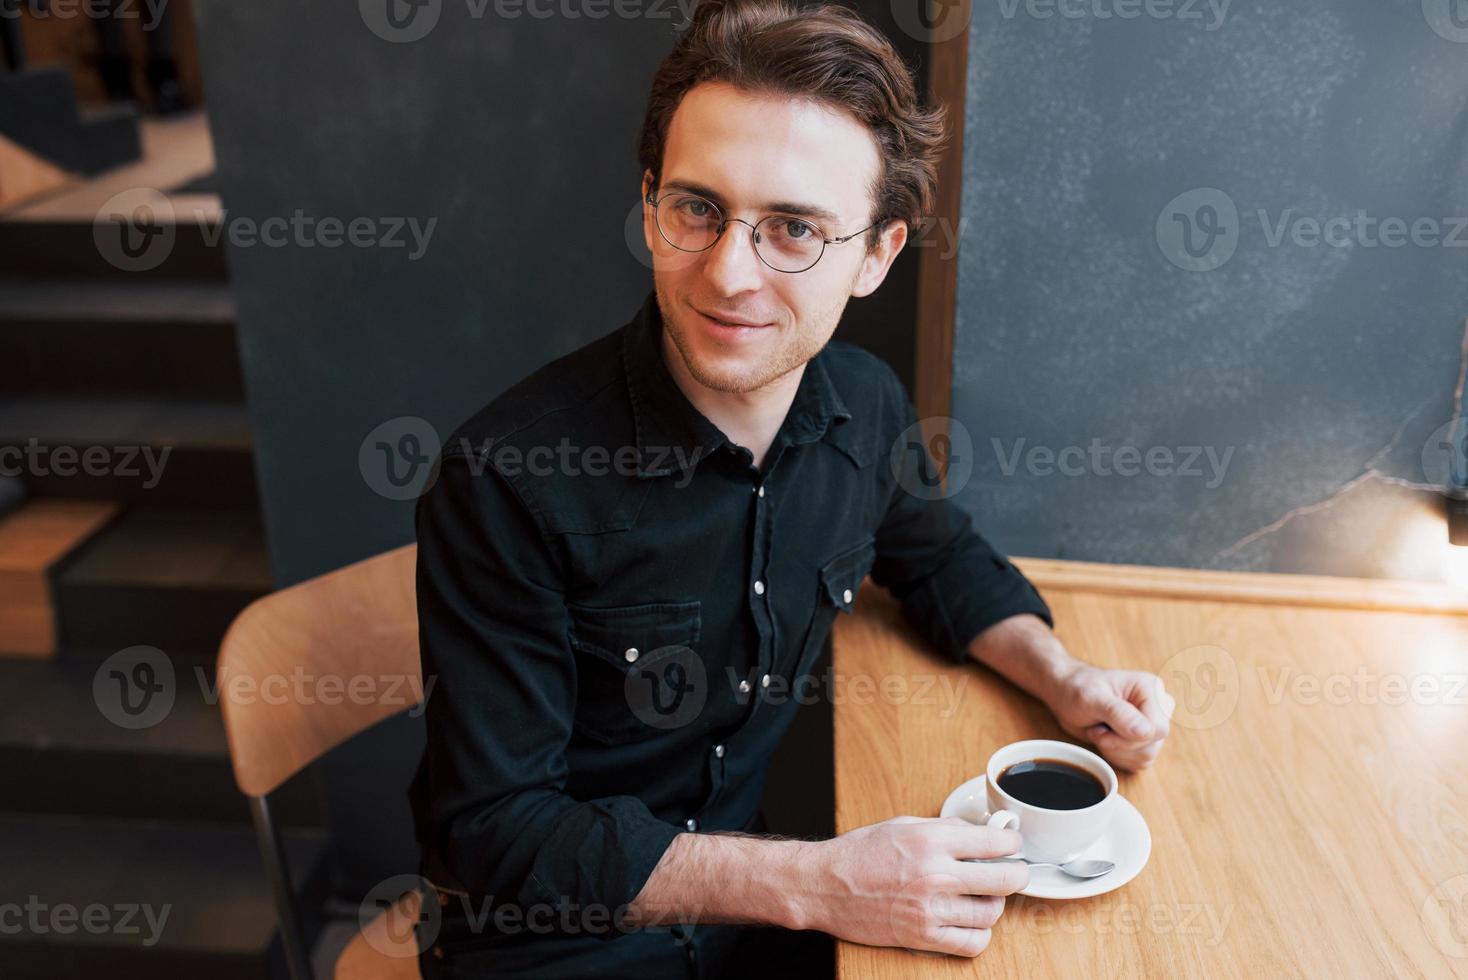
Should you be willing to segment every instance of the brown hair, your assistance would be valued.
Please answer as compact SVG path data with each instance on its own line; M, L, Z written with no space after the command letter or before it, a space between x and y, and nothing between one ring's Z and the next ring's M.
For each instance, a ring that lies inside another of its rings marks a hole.
M639 146L639 164L660 182L665 143L673 114L687 92L702 82L724 81L747 91L809 98L850 113L867 126L877 142L881 163L872 196L876 204L866 245L875 248L882 225L897 218L906 222L911 235L933 206L937 179L936 160L944 139L944 112L920 107L912 72L882 33L849 8L827 3L801 9L788 0L701 0L687 29L654 77Z

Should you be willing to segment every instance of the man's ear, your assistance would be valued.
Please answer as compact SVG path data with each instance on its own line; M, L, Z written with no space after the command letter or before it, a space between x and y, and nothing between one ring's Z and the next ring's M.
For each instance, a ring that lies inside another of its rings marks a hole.
M875 291L884 280L893 262L906 243L908 234L907 223L900 219L894 219L882 227L876 249L866 253L852 289L852 297L864 297Z
M645 202L653 187L654 177L650 170L645 170L642 182L641 206L643 219L642 224L644 236L644 243L649 252L653 252L655 245L654 237L657 233L653 218L651 206Z

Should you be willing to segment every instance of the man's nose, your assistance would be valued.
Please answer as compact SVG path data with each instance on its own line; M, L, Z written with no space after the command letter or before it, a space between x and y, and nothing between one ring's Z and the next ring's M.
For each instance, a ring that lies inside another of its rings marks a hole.
M760 288L763 265L754 248L755 237L758 233L755 227L742 219L728 219L721 235L710 250L705 271L707 278L725 295Z

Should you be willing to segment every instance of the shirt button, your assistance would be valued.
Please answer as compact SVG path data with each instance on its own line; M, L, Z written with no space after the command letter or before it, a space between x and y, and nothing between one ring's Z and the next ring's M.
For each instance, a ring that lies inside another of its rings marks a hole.
M758 497L763 498L765 497L765 490L763 486L759 486L757 490Z
M714 756L721 759L725 756L725 747L723 744L719 744L714 747Z
M843 590L843 601L848 604L852 602L853 596L853 592L849 589Z
M750 692L751 686L748 680L741 680L738 686L740 693L746 694Z
M690 817L685 822L685 826L688 831L692 832L696 831L698 825L696 819Z
M761 679L760 683L762 688L768 688L771 680L770 674L764 674Z
M754 591L756 595L763 595L765 592L765 585L762 580L756 580L754 584Z
M625 651L624 656L627 662L632 663L638 659L639 655L639 651L634 646Z

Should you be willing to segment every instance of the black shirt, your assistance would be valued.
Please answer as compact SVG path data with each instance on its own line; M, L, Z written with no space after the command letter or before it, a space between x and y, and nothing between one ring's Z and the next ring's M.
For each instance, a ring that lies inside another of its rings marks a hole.
M799 706L822 688L810 674L837 616L850 612L867 576L901 600L907 618L941 656L963 662L969 642L986 627L1016 613L1031 612L1051 623L1050 611L1026 579L975 531L965 510L922 489L928 457L905 443L917 417L901 383L885 362L855 346L833 341L807 364L787 416L759 467L683 396L661 356L661 320L653 293L631 323L539 370L497 398L448 438L435 484L418 502L418 599L423 676L437 678L425 711L429 741L411 794L426 867L468 893L515 905L595 910L599 922L633 901L676 834L754 828L768 761ZM677 931L631 941L627 928L595 929L590 913L581 924L538 931L490 926L457 936L448 952L498 946L493 962L505 967L520 948L543 966L564 952L619 963L660 949L683 956Z

